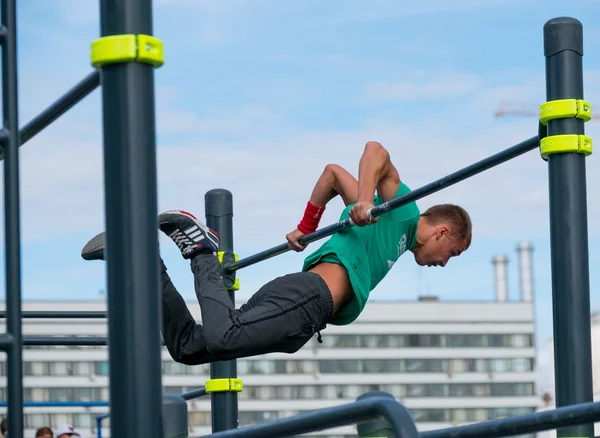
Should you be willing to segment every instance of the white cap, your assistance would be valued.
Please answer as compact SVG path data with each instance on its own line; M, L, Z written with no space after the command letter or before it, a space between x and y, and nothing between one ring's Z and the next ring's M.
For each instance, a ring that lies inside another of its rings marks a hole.
M64 434L80 437L79 433L75 432L73 426L68 424L64 424L62 425L57 427L54 431L54 435L55 437L59 437Z

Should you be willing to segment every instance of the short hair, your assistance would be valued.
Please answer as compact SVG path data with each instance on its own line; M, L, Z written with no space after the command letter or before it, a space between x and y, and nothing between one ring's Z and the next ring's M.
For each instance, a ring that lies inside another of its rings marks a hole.
M3 435L5 435L7 431L8 428L7 423L7 418L4 418L0 423L0 433Z
M48 427L40 427L36 432L35 438L43 437L47 434L50 434L50 436L54 436L53 431Z
M457 205L451 204L439 204L431 207L421 214L421 216L426 217L430 224L435 225L442 223L446 223L450 225L452 229L452 232L457 238L466 240L466 249L468 249L471 243L472 235L472 225L470 217L466 210Z

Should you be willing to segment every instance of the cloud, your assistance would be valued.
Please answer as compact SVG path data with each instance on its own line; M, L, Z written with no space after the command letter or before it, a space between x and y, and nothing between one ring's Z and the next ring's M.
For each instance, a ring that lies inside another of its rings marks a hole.
M205 110L206 116L201 116L196 112L183 109L181 104L184 100L179 91L172 87L164 86L159 86L157 93L157 106L156 110L157 130L158 134L176 134L180 135L201 134L211 135L218 134L225 138L232 135L237 136L245 135L251 131L264 131L281 125L283 121L283 116L260 106L241 106L233 109L229 108L213 108Z
M253 129L252 115L266 123L274 116L269 111L250 110L246 121L243 109L230 112L240 117L199 121L197 116L188 113L183 119L189 122L182 127L170 126L188 133L181 138L158 144L158 168L160 207L202 210L204 193L211 188L224 187L234 192L237 227L243 245L256 250L263 249L265 240L278 243L294 225L323 167L330 162L343 165L356 175L362 147L368 140L379 140L389 149L402 177L412 188L416 188L535 135L527 121L493 125L482 130L451 135L443 123L432 126L425 121L409 126L386 120L373 120L352 130L308 130L290 126L288 131L275 134ZM100 127L72 112L53 128L22 148L22 202L25 239L30 243L79 231L93 233L101 226L103 218L103 163ZM547 165L535 150L528 154L419 201L423 208L438 202L458 202L473 214L478 238L548 235L548 204ZM596 162L588 160L588 183L591 187L600 184ZM95 133L96 140L84 140L73 136L70 126L79 126L82 132ZM339 205L333 204L323 221L332 222L337 219ZM224 132L231 140L207 139L206 134ZM589 202L589 218L600 215L599 207ZM597 221L590 221L590 234L600 233ZM168 106L156 110L158 114L170 110ZM261 233L255 233L257 224L261 224Z
M453 71L445 71L413 71L402 74L403 80L396 82L379 82L368 85L365 90L365 96L370 101L399 101L408 102L427 99L447 99L459 97L475 90L481 82L481 78L477 75L473 74Z

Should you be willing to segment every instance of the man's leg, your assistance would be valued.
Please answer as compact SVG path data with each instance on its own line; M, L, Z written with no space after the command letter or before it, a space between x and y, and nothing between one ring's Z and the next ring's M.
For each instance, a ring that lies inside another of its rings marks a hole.
M216 360L207 351L202 325L198 324L191 314L183 298L178 292L172 282L167 272L167 268L161 259L161 278L163 305L162 314L162 331L165 344L172 358L177 362L189 365L194 365L206 363Z
M197 324L190 312L183 298L176 289L167 273L167 269L162 259L160 259L161 282L163 303L162 316L162 334L168 351L175 361L189 365L200 364L216 360L206 351L206 343L201 325ZM85 260L105 260L105 233L103 232L91 239L84 247L81 254Z
M325 282L316 274L307 272L287 275L276 279L266 284L240 309L236 310L228 295L221 277L221 268L215 254L218 249L218 236L189 213L178 211L171 211L162 214L159 218L160 227L179 247L185 259L191 259L191 268L194 275L196 295L202 312L203 330L207 353L220 361L275 352L296 352L316 333L323 329L333 310L333 301Z
M253 356L276 352L295 353L315 335L324 328L333 310L333 301L325 283L317 274L304 272L280 277L266 284L245 305L235 311L219 277L220 267L216 257L200 253L191 261L191 267L194 274L195 290L202 312L205 337L209 353L221 360Z

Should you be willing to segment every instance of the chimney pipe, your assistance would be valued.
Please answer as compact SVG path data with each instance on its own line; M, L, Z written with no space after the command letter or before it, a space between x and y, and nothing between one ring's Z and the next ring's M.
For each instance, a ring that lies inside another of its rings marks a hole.
M532 257L533 247L529 242L523 241L517 247L519 257L520 287L520 297L523 302L533 302L533 278Z
M492 258L492 262L494 265L495 274L495 278L496 298L498 302L503 302L507 301L508 295L508 286L507 269L508 259L506 256L498 255Z

